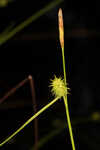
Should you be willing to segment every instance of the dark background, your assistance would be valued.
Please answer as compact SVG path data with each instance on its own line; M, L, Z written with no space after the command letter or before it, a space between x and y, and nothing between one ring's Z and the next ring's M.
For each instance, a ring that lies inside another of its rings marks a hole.
M83 1L64 1L53 9L48 12L42 16L18 33L12 38L7 41L7 42L0 46L0 97L3 97L6 92L12 88L17 84L30 75L32 75L34 79L35 93L36 91L37 108L38 110L43 106L48 103L48 99L52 99L49 86L51 80L55 75L59 76L63 76L61 50L59 42L58 31L58 21L57 14L60 7L63 9L64 20L65 42L65 54L66 64L67 78L68 84L71 90L69 97L69 106L71 117L74 119L78 117L87 119L88 116L95 112L99 112L100 107L99 82L100 82L99 75L100 75L99 70L99 50L100 46L99 41L99 15L100 17L99 5L96 1L90 3ZM0 130L1 140L14 131L33 114L30 89L30 87L27 83L23 88L19 89L16 94L7 99L6 102L2 103L0 107ZM5 6L0 5L0 32L2 33L9 24L14 23L17 25L21 23L33 14L41 9L51 1L39 0L35 1L17 0L12 0L12 2L9 1ZM99 138L99 123L88 122L86 123L80 123L74 127L75 140L77 149L81 149L84 147L88 149L95 149L100 147L98 140ZM46 132L43 128L50 130L50 125L48 125L48 119L51 123L57 117L63 120L65 115L60 115L64 113L64 108L63 104L57 104L57 106L55 105L53 110L55 117L51 111L43 116L45 118L40 117L39 120L40 126L39 124L40 139ZM12 149L16 147L16 149L28 149L32 143L25 139L30 136L30 141L32 141L32 135L28 134L32 131L25 131L25 136L20 136L16 139L12 141L12 144L9 144L3 147L5 149ZM52 146L61 148L63 147L59 145L65 145L65 147L69 146L69 150L71 148L69 135L68 138L69 143L63 140L67 139L66 138L64 133L59 134L55 139L48 143L46 148L51 145ZM20 106L20 101L23 100L23 105ZM60 140L61 144L57 144ZM25 103L28 99L29 101ZM18 141L23 140L20 142Z

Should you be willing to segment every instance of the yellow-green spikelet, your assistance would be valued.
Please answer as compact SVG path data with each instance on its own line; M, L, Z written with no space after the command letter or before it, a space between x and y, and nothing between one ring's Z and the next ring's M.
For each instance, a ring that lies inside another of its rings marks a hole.
M52 87L51 91L54 96L57 97L62 97L68 94L68 89L70 88L67 88L67 87L64 83L63 79L61 77L57 78L56 75L53 80L51 80L50 88L51 87Z

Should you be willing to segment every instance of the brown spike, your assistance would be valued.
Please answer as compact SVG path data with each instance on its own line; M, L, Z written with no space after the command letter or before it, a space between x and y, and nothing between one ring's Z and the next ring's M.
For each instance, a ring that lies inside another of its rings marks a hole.
M60 8L58 13L58 17L59 31L59 35L61 47L64 48L64 32L63 19L62 9Z

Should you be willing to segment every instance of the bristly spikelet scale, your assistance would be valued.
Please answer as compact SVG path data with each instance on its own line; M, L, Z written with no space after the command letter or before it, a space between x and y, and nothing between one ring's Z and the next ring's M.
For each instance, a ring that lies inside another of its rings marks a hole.
M67 87L64 83L63 79L61 77L57 78L56 75L53 80L51 80L50 88L51 87L52 87L51 91L54 96L57 97L61 98L62 97L68 94L68 89L70 88L67 88Z

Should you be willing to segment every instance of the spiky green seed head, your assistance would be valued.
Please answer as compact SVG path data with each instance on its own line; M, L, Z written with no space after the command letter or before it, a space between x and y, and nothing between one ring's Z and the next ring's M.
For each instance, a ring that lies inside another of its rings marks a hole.
M50 88L51 87L52 88L51 91L54 96L57 97L61 98L62 97L68 94L68 89L70 88L67 88L67 87L64 83L63 79L61 77L57 78L56 75L53 80L51 80Z

